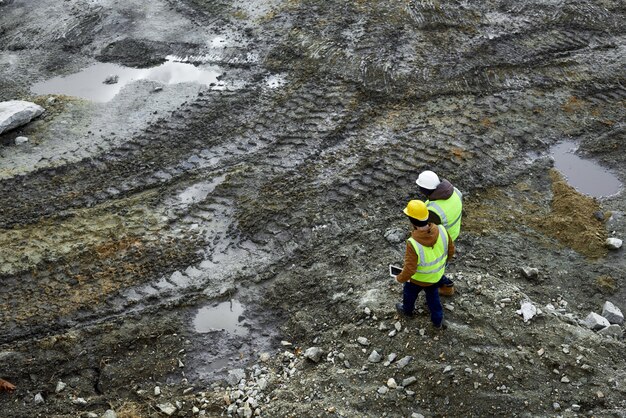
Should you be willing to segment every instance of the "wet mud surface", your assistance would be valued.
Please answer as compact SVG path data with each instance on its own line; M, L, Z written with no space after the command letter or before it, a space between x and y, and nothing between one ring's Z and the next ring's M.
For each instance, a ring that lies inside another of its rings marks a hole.
M626 312L624 249L610 251L603 245L607 237L625 238L624 191L591 198L568 184L551 155L556 143L575 142L577 156L610 171L622 185L625 179L625 99L626 6L620 1L449 1L214 1L190 0L67 2L8 0L0 2L0 100L25 99L42 104L47 113L25 127L0 135L0 376L18 386L15 394L0 393L0 411L8 417L90 416L112 408L121 416L164 416L157 405L172 402L178 416L234 414L227 401L229 371L260 364L269 383L258 395L260 416L524 416L625 416L625 340L598 335L580 324L590 311L599 312L607 299ZM413 181L423 169L435 170L465 193L465 210L457 257L449 267L459 293L443 301L451 328L438 335L430 326L427 312L409 320L395 317L394 303L401 299L401 288L387 277L387 264L403 260L403 240L388 237L409 232L401 208L418 194ZM145 71L168 62L169 57L203 71L221 70L213 81L141 79L125 83L111 100L99 102L50 90L40 95L32 87L106 63L113 72L92 77L94 89L118 68ZM414 358L404 369L367 361L372 349ZM526 324L515 312L523 300L532 300L545 314ZM399 382L411 375L418 380L402 390L379 391L392 376ZM325 350L321 363L305 360L302 352L313 345ZM532 279L520 274L521 267L536 267L540 273ZM14 145L16 136L28 136L27 144ZM357 337L368 337L370 346L360 346ZM248 374L248 384L261 378ZM57 393L59 380L68 385Z

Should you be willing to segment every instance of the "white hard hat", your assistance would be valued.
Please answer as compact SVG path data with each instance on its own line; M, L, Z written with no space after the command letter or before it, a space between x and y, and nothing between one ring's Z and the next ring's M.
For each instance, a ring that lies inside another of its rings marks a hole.
M427 170L419 174L418 178L416 181L417 185L423 188L427 189L432 190L436 189L440 182L439 178L433 171Z

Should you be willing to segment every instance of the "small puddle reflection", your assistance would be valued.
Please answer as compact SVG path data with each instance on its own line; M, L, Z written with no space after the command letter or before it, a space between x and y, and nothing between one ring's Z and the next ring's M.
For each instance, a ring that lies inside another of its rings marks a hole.
M164 84L195 83L206 85L216 89L224 88L224 84L216 79L223 72L221 68L216 66L209 66L197 67L188 63L176 62L168 57L168 61L156 67L143 69L132 68L110 63L99 63L86 68L80 72L67 76L59 76L33 85L31 89L37 95L52 94L61 94L78 97L97 102L107 102L114 98L124 86L134 81L145 79L160 82ZM105 84L104 81L110 77L117 77L117 81L113 84Z
M244 307L237 300L233 300L220 303L216 306L201 308L196 315L193 322L196 331L200 333L208 333L223 330L231 334L243 336L248 334L248 329L238 320L244 311Z
M621 183L613 174L596 163L592 161L582 159L574 153L579 145L572 141L564 141L551 147L550 154L554 159L554 165L556 169L562 173L572 187L576 188L580 192L595 197L604 197L613 195L619 192L621 187Z

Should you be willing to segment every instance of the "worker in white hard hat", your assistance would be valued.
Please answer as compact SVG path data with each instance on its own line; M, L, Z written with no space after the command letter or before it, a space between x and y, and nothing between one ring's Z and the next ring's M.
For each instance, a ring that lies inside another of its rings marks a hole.
M429 213L429 221L445 227L453 241L457 239L460 233L462 213L462 193L446 179L440 180L435 172L427 170L420 173L416 182L421 193L427 197L426 203ZM440 294L448 296L454 294L454 284L450 279L443 276L439 290Z
M443 319L443 312L438 291L440 279L444 276L447 259L455 254L454 244L448 233L442 225L436 225L428 221L429 216L426 204L419 200L411 200L404 209L404 213L408 216L412 226L411 237L407 240L404 264L401 273L395 277L397 281L404 284L403 291L403 303L396 303L396 310L400 313L409 317L413 315L416 300L420 292L424 290L426 295L426 299L433 325L438 329L446 328Z

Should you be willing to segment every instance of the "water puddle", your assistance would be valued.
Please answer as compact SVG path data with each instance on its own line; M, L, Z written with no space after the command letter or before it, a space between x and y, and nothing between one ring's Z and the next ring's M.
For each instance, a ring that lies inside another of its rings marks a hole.
M195 330L200 333L208 333L223 330L231 334L243 336L248 335L248 329L244 326L243 321L240 322L239 318L244 311L243 305L235 300L220 303L215 306L201 308L196 315L193 322Z
M580 192L595 197L604 197L613 195L619 192L621 187L620 181L613 174L593 161L582 159L574 153L578 148L578 144L572 141L564 141L553 146L550 150L550 154L554 159L554 165L556 169L562 173L572 187L576 188Z
M110 63L100 63L92 65L77 73L67 76L59 76L33 85L31 89L37 95L52 94L61 94L78 97L97 102L107 102L114 98L124 86L138 80L150 80L165 84L196 83L210 86L215 89L223 89L226 85L217 79L223 72L221 68L216 66L207 66L197 67L189 63L177 62L169 57L167 62L155 67L144 69L138 69ZM109 78L109 84L104 82Z

